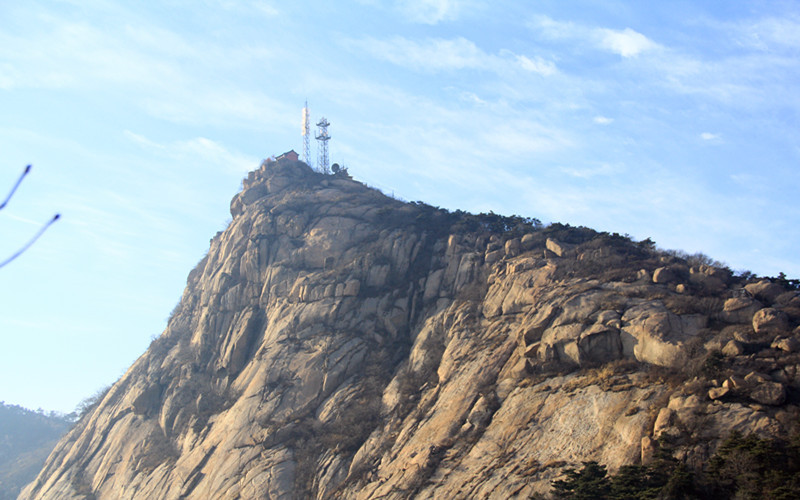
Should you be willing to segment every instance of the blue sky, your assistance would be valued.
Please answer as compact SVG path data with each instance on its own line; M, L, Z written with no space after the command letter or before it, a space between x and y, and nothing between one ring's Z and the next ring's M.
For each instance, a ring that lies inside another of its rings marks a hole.
M523 215L653 239L660 247L705 253L737 270L800 276L799 243L800 8L796 2L663 1L659 2L608 1L356 0L338 2L187 0L157 2L33 1L0 3L0 192L4 196L26 164L35 166L6 209L0 212L0 258L11 254L57 211L63 216L30 251L0 271L0 401L68 412L83 398L118 378L163 328L184 287L186 275L207 249L209 239L227 224L229 203L247 172L267 156L301 148L300 116L307 98L313 119L330 119L330 160L345 164L355 178L395 196L449 208Z

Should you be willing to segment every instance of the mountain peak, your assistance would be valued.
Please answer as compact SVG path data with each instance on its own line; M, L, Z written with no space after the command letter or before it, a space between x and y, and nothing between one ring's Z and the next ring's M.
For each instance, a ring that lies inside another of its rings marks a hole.
M790 415L797 417L795 365L800 299L795 292L768 281L748 283L723 269L659 252L650 242L558 224L543 227L537 219L447 211L421 203L403 203L342 175L320 174L298 160L266 161L246 178L231 203L232 224L211 241L209 252L189 275L187 287L163 334L59 444L38 478L23 493L22 498L226 498L527 497L544 492L565 467L592 459L614 468L652 458L655 441L668 437L676 455L701 463L729 430L754 430L779 437L793 430Z

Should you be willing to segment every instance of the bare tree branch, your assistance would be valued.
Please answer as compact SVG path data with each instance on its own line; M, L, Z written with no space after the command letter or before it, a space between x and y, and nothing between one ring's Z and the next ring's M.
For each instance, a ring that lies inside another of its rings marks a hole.
M16 252L0 263L0 268L1 268L15 259L23 253L38 240L38 239L47 229L51 225L60 218L60 214L57 213L46 223L38 231L29 241ZM24 178L30 171L32 167L31 165L27 165L8 195L0 206L0 210L4 209L21 183Z
M24 178L31 170L32 166L29 164L20 176L10 192L6 198L0 206L0 210L6 206L16 190L19 186Z

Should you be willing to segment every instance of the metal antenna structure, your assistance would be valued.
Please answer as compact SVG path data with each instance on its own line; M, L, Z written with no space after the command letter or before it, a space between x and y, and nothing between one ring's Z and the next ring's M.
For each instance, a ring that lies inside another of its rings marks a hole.
M306 100L304 107L302 111L302 116L303 124L302 122L303 150L303 161L310 166L310 118L308 104Z
M317 124L319 128L316 138L319 142L318 149L318 169L321 173L328 174L329 170L328 142L330 139L327 128L330 124L324 116Z

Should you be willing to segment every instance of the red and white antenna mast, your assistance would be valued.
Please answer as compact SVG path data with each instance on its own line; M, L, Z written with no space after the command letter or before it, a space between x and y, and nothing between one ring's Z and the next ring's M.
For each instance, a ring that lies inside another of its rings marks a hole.
M303 147L302 151L303 156L302 158L305 163L309 165L310 158L310 119L308 105L307 100L304 107L302 111L302 118L303 122L302 125Z

